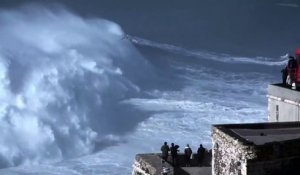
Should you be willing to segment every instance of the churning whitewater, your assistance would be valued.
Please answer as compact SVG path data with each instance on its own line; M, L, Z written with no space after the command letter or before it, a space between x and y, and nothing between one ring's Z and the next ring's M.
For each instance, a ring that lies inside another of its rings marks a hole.
M266 121L266 88L268 83L279 79L272 73L286 63L286 58L279 58L239 56L196 49L189 49L188 47L151 41L151 38L138 37L125 34L119 25L111 21L99 18L82 17L61 7L46 8L42 6L30 5L14 9L0 11L0 169L0 174L10 175L35 174L54 175L58 174L71 175L108 175L130 174L135 153L158 152L163 141L174 142L182 146L189 143L194 150L200 142L208 149L211 145L210 130L211 124L220 123L255 122Z
M115 23L102 19L84 19L60 8L52 10L28 6L15 11L9 10L0 12L0 96L1 103L0 112L0 168L24 164L56 162L65 158L76 157L88 154L95 150L95 143L107 134L104 127L107 115L102 107L103 103L121 98L128 93L138 92L139 88L131 81L126 71L135 67L131 62L137 63L140 68L146 66L145 62L129 42L120 42L123 35L121 28ZM103 97L103 94L113 94L108 97Z

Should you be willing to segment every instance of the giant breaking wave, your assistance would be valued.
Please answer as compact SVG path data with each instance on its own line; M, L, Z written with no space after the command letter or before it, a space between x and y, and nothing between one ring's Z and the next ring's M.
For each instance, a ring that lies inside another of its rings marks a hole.
M102 19L85 19L65 10L61 7L50 9L34 6L26 6L16 10L0 10L0 17L0 115L0 167L16 166L22 164L48 163L76 156L88 154L96 149L96 143L104 139L114 138L112 133L107 130L117 118L110 119L109 111L102 105L113 104L121 98L125 98L127 94L138 93L140 88L136 84L138 77L133 71L138 67L147 70L148 66L146 62L129 42L121 39L124 34L119 26L112 22Z

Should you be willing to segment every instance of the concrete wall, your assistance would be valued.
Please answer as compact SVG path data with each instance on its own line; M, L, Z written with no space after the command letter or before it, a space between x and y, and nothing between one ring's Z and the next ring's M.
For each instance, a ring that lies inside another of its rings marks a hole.
M292 90L291 88L282 86L283 85L277 84L270 84L268 87L268 94L270 95L279 97L283 99L288 99L292 101L299 102L300 100L300 91L298 90Z
M215 127L213 127L212 135L213 139L213 147L212 170L212 174L215 175L247 175L247 160L249 159L253 159L257 156L256 155L254 151L253 146L246 145L244 144L240 141L239 140L232 137Z
M280 86L281 85L269 85L268 90L268 118L269 122L281 122L296 121L300 121L300 91L293 90L289 88Z
M189 175L189 173L185 171L182 167L186 167L186 163L185 158L183 153L179 153L177 159L177 166L175 167L172 166L172 162L171 155L169 155L167 162L164 162L161 157L160 153L154 154L156 153L150 153L148 154L137 154L133 165L133 175L161 175L161 172L163 172L163 168L168 168L170 171L168 175ZM200 167L210 167L211 165L211 155L207 152L204 157L204 159L203 163ZM200 168L198 160L196 156L196 154L195 153L193 157L194 157L191 161L191 167L187 167L190 168Z
M162 174L164 168L168 168L170 171L168 175L174 175L174 168L167 162L162 161L160 154L155 154L151 153L153 154L137 154L135 158L135 161L133 165L133 175L161 175L161 172Z
M280 158L271 160L259 161L249 162L247 165L247 174L250 175L298 175L299 173L299 168L300 158L298 157L289 157L287 158Z
M280 174L298 175L300 170L300 138L295 140L291 140L280 142L273 142L258 146L255 147L257 155L256 159L248 160L247 165L247 174L250 175L282 175Z
M286 100L273 98L270 95L268 98L268 118L269 122L281 122L296 121L300 121L299 119L300 117L300 107L299 105L295 103L287 102Z
M214 175L281 175L285 174L294 175L298 175L300 171L300 139L291 140L279 142L271 142L261 145L256 145L246 140L230 130L230 129L218 126L216 127L214 126L212 131L213 143L213 150L212 173Z

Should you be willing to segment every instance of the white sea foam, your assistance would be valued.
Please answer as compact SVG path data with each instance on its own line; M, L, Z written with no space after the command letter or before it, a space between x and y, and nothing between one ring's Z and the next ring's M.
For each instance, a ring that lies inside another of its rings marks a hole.
M142 122L137 129L137 133L141 134L140 138L148 137L147 143L156 143L163 139L169 142L175 142L183 146L188 142L195 151L199 143L203 143L206 147L211 147L210 129L212 124L223 123L244 123L266 121L267 112L265 108L266 104L265 100L266 86L271 77L261 74L255 73L251 73L240 75L234 72L224 74L220 71L211 72L206 68L196 68L186 66L184 67L176 67L179 69L184 69L186 74L184 77L188 82L184 88L179 91L166 91L154 90L147 93L153 98L131 98L122 102L130 104L141 110L151 111L156 113L146 121Z
M110 140L116 139L102 134L101 122L106 116L99 114L104 110L100 107L105 101L101 95L105 92L115 91L119 93L136 92L139 88L127 78L123 77L125 67L130 67L131 59L139 59L138 54L129 42L121 41L122 31L120 27L114 23L103 19L84 19L61 8L49 9L33 6L28 6L15 10L0 10L0 99L1 103L0 110L0 168L22 164L29 165L40 163L47 163L91 153L94 149L96 141L102 138ZM134 60L136 65L140 61ZM110 100L115 99L112 94Z
M300 6L299 4L293 3L277 3L274 5L285 7L295 8L299 8Z
M237 57L226 54L220 54L206 51L196 50L191 50L177 46L169 44L161 43L156 42L134 36L126 35L126 38L132 42L138 45L148 46L164 50L169 52L186 56L190 56L199 58L204 59L212 60L220 62L231 63L258 64L262 65L275 66L281 66L286 64L287 63L287 59L278 57L278 59L262 57L251 58L247 57Z

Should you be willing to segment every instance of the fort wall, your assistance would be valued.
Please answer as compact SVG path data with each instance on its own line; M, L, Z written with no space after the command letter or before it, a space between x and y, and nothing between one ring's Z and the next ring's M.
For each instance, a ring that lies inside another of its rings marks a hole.
M299 134L300 124L297 122L289 122L287 123L271 123L249 124L221 125L215 125L212 130L213 144L212 175L268 175L291 174L297 174L300 170L300 139Z

